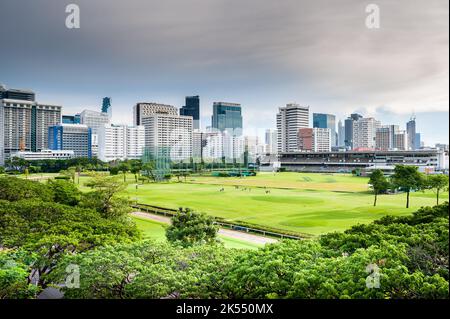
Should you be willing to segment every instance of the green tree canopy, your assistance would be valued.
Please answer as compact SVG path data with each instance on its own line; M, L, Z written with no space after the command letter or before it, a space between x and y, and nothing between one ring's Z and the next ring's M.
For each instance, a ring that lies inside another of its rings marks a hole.
M370 185L374 192L374 206L376 206L378 193L379 194L381 194L385 192L389 189L390 185L389 181L386 178L381 170L377 169L371 173L370 178L368 183Z
M391 177L392 186L403 191L407 192L407 197L406 208L409 208L409 202L410 192L413 191L419 190L423 187L424 183L423 173L422 175L418 170L418 167L414 166L400 165L396 165L394 169L394 173Z
M189 209L183 210L181 207L172 218L172 223L166 230L166 237L170 242L180 244L183 246L190 246L200 244L216 242L216 238L218 230L218 226L214 224L214 219L210 216L205 215L207 214L193 212Z

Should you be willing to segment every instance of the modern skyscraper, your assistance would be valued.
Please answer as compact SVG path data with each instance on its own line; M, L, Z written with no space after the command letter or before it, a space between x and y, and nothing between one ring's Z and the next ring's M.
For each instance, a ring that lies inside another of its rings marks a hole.
M265 133L265 142L267 146L266 153L271 154L277 154L278 152L278 131L273 129L267 129Z
M18 90L8 90L8 93L2 92L2 96L15 96L17 99L0 99L0 164L3 164L11 152L20 151L39 151L48 148L48 127L61 123L61 111L62 107L57 105L42 104L29 99L34 99L34 93L30 91ZM15 94L18 92L25 94ZM15 95L10 94L12 91Z
M309 106L301 106L297 104L287 104L286 107L280 107L279 112L276 119L277 121L278 153L285 152L294 152L299 149L298 144L298 130L302 128L309 128Z
M133 108L133 121L135 126L142 125L142 119L149 115L157 114L178 115L178 109L172 105L168 105L150 102L148 103L137 103Z
M394 136L394 143L395 141L394 148L397 150L407 150L407 133L404 131L398 131Z
M361 118L353 122L353 149L368 150L374 150L376 146L376 130L380 127L381 123L373 118Z
M183 106L180 110L180 115L188 116L192 116L193 118L193 128L195 129L199 129L200 127L200 99L198 95L196 96L187 96L185 99L185 106Z
M87 125L79 124L62 124L60 125L52 126L48 128L48 140L49 148L53 150L73 150L74 154L74 157L92 158L91 137L91 129Z
M415 142L416 134L416 125L415 116L412 116L410 120L411 121L408 121L406 125L407 141L407 149L410 150L415 150L416 148Z
M62 123L65 124L80 124L80 115L78 114L74 115L62 115Z
M14 100L31 101L31 102L35 101L35 94L33 91L24 89L9 89L2 85L0 85L0 99L9 99Z
M329 128L331 132L331 145L332 147L337 146L336 137L336 122L335 115L329 114L317 113L313 113L313 127L316 128Z
M109 97L104 97L102 101L102 110L101 108L102 113L107 113L110 119L112 116L112 111L111 102L111 98Z
M420 133L416 133L415 136L415 148L416 150L422 147L421 135Z
M88 126L91 130L91 140L92 146L91 144L92 157L98 157L98 132L99 128L106 124L110 124L110 118L108 113L100 112L89 110L85 110L79 114L80 119L80 123Z
M345 121L345 137L344 141L346 149L352 149L353 147L353 122L363 118L362 115L356 113L352 113Z
M230 133L238 136L242 135L243 123L241 110L241 105L236 103L220 102L213 102L212 128L223 132L226 130Z
M120 125L104 124L98 131L98 141L99 145L98 158L104 162L108 162L116 160L135 159L141 158L145 144L145 130L144 126L134 126Z
M145 127L145 151L156 157L160 156L162 154L166 154L171 161L183 161L190 160L193 156L192 152L193 128L193 120L191 116L183 116L176 114L168 114L154 113L141 118L142 125Z
M339 120L338 125L338 141L337 146L340 147L344 147L345 145L345 126L343 125L341 120Z
M331 129L327 128L301 128L298 132L298 143L300 151L319 152L331 152Z
M397 134L399 130L399 129L398 125L384 125L376 129L375 148L378 150L383 150L383 151L395 149L395 134Z

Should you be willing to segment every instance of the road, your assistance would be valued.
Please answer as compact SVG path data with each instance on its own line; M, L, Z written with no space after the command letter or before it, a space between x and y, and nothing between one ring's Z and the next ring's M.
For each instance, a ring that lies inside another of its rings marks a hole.
M246 233L232 230L228 229L220 228L218 233L225 237L232 238L256 244L262 244L262 245L270 243L275 243L279 241L277 239ZM149 213L139 212L133 212L132 215L143 218L163 223L170 224L170 218L163 216Z

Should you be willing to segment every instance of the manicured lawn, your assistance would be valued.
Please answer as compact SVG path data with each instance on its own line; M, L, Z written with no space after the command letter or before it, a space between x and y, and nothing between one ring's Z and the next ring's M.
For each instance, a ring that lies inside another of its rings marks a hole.
M367 178L335 174L283 173L261 173L255 177L237 178L191 177L187 179L188 183L152 183L140 185L137 191L134 184L129 185L127 196L132 200L169 208L188 207L215 216L219 216L231 221L244 221L302 233L306 233L315 235L333 231L342 231L357 223L367 223L386 215L408 215L422 206L435 205L434 192L419 192L411 194L411 205L409 209L405 208L406 194L379 196L377 207L373 207L373 196L368 189ZM441 197L443 202L449 193L445 193ZM271 193L266 193L265 186ZM237 189L234 185L240 185ZM219 191L223 187L224 191Z
M136 223L138 227L143 233L145 239L152 239L158 241L166 241L165 232L165 227L168 225L151 220L150 220L139 217L133 216L133 218ZM227 248L250 249L256 249L262 246L251 243L238 240L237 239L224 237L219 235L220 240L224 241L224 246Z

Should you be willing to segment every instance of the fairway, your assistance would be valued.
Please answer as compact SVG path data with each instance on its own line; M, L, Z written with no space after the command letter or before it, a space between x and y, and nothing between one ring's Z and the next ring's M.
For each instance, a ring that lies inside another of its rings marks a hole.
M339 174L288 173L259 173L256 177L234 178L193 176L188 178L186 183L179 183L175 181L168 183L152 183L140 185L137 191L134 184L129 185L127 195L131 200L158 206L176 209L180 207L188 207L197 211L224 218L230 221L243 221L285 230L316 235L334 231L342 231L358 223L368 223L385 215L408 215L422 206L431 206L435 204L435 196L433 192L419 192L411 194L411 208L405 209L406 194L379 196L377 207L373 207L373 196L367 187L368 178ZM441 201L448 199L448 193L443 193Z

